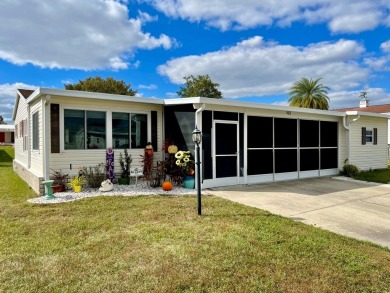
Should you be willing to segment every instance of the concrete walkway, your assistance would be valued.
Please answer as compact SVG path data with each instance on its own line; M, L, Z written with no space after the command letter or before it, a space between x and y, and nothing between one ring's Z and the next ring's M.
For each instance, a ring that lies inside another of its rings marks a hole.
M333 178L315 178L256 185L244 185L223 187L210 189L209 193L243 204L261 209L308 224L314 225L340 234L363 240L367 240L383 246L390 248L390 185L382 185L352 180L346 180L341 177Z

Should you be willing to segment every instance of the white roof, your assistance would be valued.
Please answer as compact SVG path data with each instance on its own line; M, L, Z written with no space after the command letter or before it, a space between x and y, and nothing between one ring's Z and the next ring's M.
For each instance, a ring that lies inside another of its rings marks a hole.
M91 92L67 90L62 89L44 88L38 88L27 98L26 102L28 103L43 95L53 95L69 97L77 97L90 99L105 100L120 101L164 105L176 105L193 104L194 108L198 108L203 104L205 104L207 110L207 105L219 105L228 106L233 108L237 107L255 109L265 109L283 111L291 111L301 113L309 113L313 114L335 116L339 117L360 115L364 116L385 117L389 116L385 114L381 114L355 111L339 112L327 110L320 110L304 108L286 106L267 104L248 102L236 101L224 99L216 99L201 97L166 99L150 98L130 96ZM16 114L16 106L14 112L14 118Z
M0 132L13 132L15 128L15 126L14 125L10 125L6 124L7 125L1 124L0 127Z

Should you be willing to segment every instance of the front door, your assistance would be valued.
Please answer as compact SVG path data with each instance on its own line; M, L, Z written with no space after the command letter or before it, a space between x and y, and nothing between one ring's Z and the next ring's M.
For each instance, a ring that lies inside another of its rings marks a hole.
M214 121L213 134L213 140L214 144L213 153L213 167L214 165L213 176L216 185L232 185L238 183L239 175L239 152L238 154L239 147L238 122L218 121L219 122Z

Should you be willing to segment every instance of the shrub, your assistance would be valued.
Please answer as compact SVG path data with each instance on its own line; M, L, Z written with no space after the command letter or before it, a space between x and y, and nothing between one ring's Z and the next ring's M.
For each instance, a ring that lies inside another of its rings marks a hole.
M357 166L350 164L345 164L343 167L342 171L343 175L350 177L356 177L359 173L360 172Z
M86 178L87 181L89 186L93 188L98 188L105 179L106 181L106 174L103 162L93 167L84 167L83 169L83 173Z
M127 149L124 149L124 155L121 154L123 153L120 153L119 160L122 172L121 173L121 178L128 178L130 175L130 169L132 161L131 153L129 156Z

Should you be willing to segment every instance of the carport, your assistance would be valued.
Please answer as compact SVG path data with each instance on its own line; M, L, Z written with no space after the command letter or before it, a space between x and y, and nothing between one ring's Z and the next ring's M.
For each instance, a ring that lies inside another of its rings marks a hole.
M390 247L390 185L382 185L347 179L343 177L322 177L263 184L227 186L210 189L210 193L236 202L264 210L308 224L317 226L339 234L363 240L367 240L380 245Z

